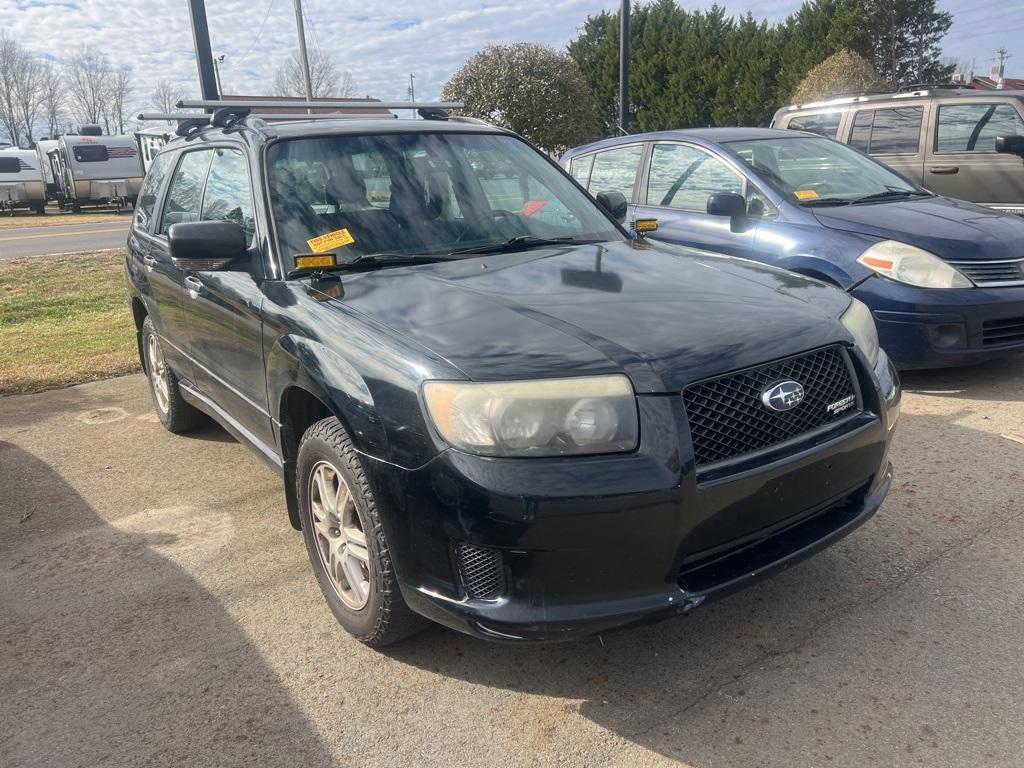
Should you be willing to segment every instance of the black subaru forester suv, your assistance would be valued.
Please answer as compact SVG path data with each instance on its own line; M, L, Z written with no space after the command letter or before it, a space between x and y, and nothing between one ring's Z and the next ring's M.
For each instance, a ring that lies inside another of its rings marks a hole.
M624 229L625 201L608 194L598 204L555 164L515 134L486 125L458 120L263 120L222 109L205 125L193 124L159 153L147 174L129 237L126 267L141 356L161 423L181 433L211 416L282 475L291 525L302 531L315 576L337 620L358 639L375 647L397 641L432 620L479 637L501 641L560 640L679 614L797 561L849 533L877 510L891 484L888 450L900 399L898 382L863 305L827 285L740 259L650 243Z

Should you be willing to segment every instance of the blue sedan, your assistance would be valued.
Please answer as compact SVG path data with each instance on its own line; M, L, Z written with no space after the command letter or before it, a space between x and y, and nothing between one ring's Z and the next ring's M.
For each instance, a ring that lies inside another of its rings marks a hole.
M607 203L621 192L629 204L627 217L637 230L648 230L652 238L760 261L838 285L872 308L883 347L900 368L930 368L968 364L1024 350L1024 218L935 195L848 146L808 133L746 127L669 131L620 137L569 150L562 162L580 184Z

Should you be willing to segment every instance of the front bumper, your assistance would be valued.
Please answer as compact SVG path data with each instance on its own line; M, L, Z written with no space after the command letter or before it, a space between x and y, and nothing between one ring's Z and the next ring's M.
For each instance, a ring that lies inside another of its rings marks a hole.
M900 369L935 368L974 364L1024 351L1024 286L958 289L925 289L906 285L880 277L870 277L850 292L872 309L882 346Z
M888 449L899 401L899 387L883 354L874 376L859 374L864 410L843 421L757 453L741 456L731 466L713 465L714 471L696 469L682 397L669 395L638 397L642 440L636 453L605 456L523 460L478 457L447 450L425 466L412 471L370 460L366 470L382 516L403 596L412 609L439 623L482 638L511 642L564 640L677 615L754 582L810 555L855 529L878 509L891 483ZM496 554L502 588L493 598L477 599L467 587L459 552L463 545Z

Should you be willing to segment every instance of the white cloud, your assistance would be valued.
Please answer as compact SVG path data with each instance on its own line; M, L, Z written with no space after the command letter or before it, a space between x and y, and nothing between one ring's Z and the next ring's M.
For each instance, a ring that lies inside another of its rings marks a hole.
M352 71L359 93L387 99L404 99L409 73L415 74L418 99L436 98L444 82L465 59L486 44L524 40L543 42L562 48L574 36L587 15L618 7L616 0L494 0L469 4L452 0L400 0L369 5L351 0L304 0L308 41L329 53L341 69ZM130 64L135 72L134 104L146 108L155 81L161 77L175 81L198 95L197 76L185 0L0 0L0 20L27 47L60 59L72 47L85 42L106 51L115 62ZM277 65L297 44L292 0L206 0L214 53L227 55L221 74L226 91L256 93L265 90ZM1011 4L993 3L979 20L964 0L942 4L950 10L961 13L944 47L947 54L976 60L983 70L999 44L1012 48L1024 35ZM776 21L799 7L799 0L770 0L754 8L755 14ZM730 0L724 4L730 13L744 13L749 5ZM687 8L707 7L711 3L683 0ZM1024 68L1023 48L1010 63Z

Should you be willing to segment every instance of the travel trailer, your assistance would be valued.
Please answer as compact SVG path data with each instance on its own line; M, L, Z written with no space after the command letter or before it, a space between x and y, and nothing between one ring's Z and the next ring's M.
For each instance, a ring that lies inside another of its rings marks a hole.
M11 213L19 209L29 209L41 214L45 212L46 198L43 177L36 154L31 150L10 148L0 150L0 211Z
M63 196L62 207L77 210L86 206L115 206L119 208L134 205L140 189L143 173L139 152L133 137L126 135L66 135L59 138L57 146L47 152L56 183L60 186L59 194Z
M148 171L153 158L156 154L174 135L170 130L158 127L152 127L139 130L134 133L139 152L140 160L144 171Z
M44 179L46 195L47 200L61 201L62 197L60 193L60 188L55 178L51 164L47 153L59 145L59 140L55 139L41 139L36 142L35 149L38 162Z

